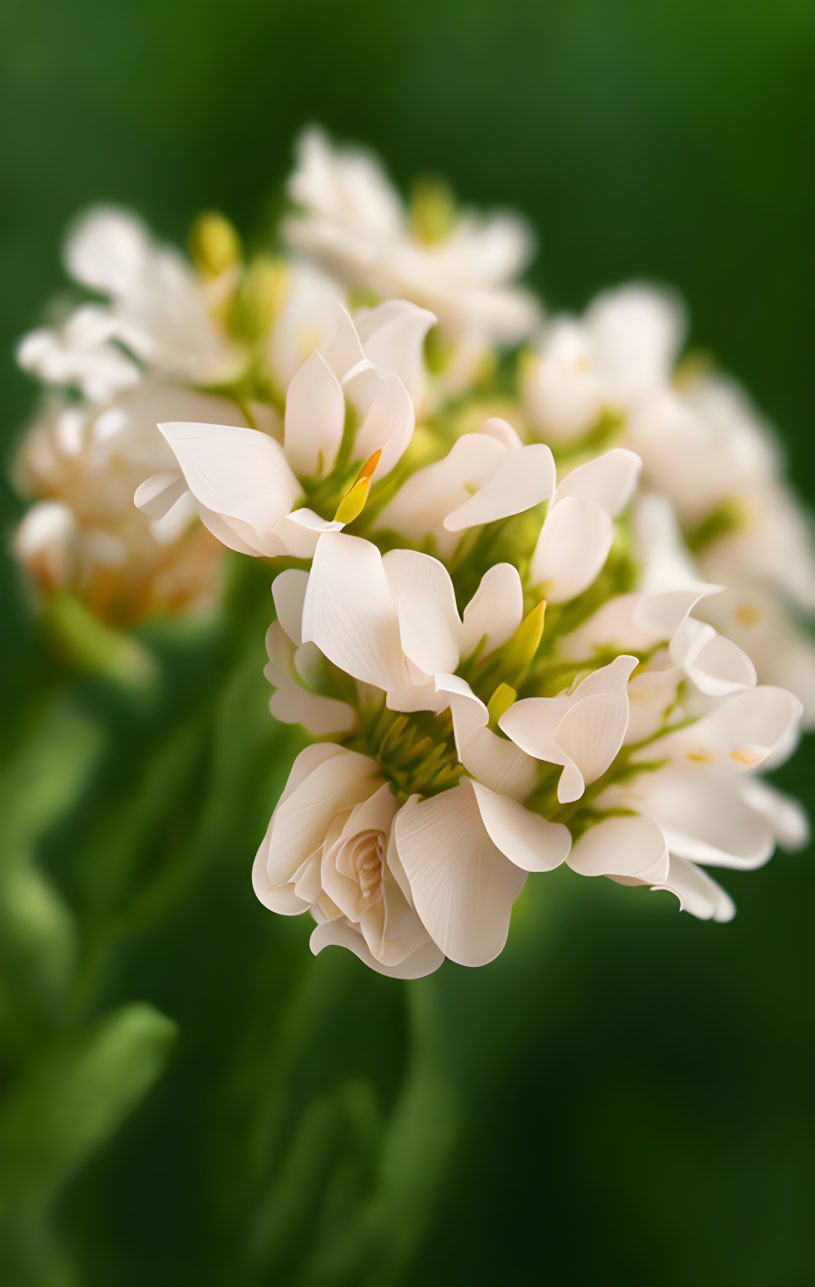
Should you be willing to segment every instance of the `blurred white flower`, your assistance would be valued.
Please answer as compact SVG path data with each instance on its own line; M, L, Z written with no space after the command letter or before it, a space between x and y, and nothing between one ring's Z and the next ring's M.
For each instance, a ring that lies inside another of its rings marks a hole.
M697 865L751 869L767 861L777 843L794 848L807 838L807 822L798 807L766 785L746 776L780 753L787 755L801 710L796 698L781 688L759 687L719 702L708 714L636 752L632 766L655 759L665 766L634 775L602 792L592 803L601 818L603 810L625 810L627 816L611 816L596 822L575 842L567 863L581 875L606 875L623 884L644 884L676 894L682 908L703 919L730 920L735 910L730 897Z
M686 327L683 313L675 297L647 286L630 286L598 295L581 320L570 317L554 318L546 328L532 360L528 363L524 384L525 409L530 425L546 440L560 444L589 432L605 410L628 411L648 395L661 391L669 382Z
M485 218L469 214L457 215L431 239L423 239L377 161L365 151L333 148L323 133L314 129L306 131L298 143L297 165L289 183L289 193L299 210L284 221L283 234L290 245L305 253L354 286L384 298L401 295L435 312L441 327L456 340L481 352L483 345L515 343L529 333L539 317L535 298L514 283L531 257L532 239L527 226L515 215L499 214Z
M106 406L73 405L58 400L47 406L25 435L15 469L20 490L37 499L22 520L13 540L17 557L42 591L75 590L94 611L118 624L129 624L155 611L173 612L212 603L218 583L221 558L217 544L197 525L194 507L182 504L163 521L152 522L132 506L133 490L147 475L172 463L172 455L154 423L161 410L240 424L243 416L228 400L161 383L143 382Z

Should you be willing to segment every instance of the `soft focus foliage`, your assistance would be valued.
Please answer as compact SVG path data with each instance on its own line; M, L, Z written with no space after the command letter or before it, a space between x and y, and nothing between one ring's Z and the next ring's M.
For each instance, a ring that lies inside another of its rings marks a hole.
M551 1280L679 1285L695 1278L796 1282L806 1276L809 867L781 859L757 877L727 873L740 918L722 932L601 882L580 882L561 871L530 882L501 961L479 973L448 965L436 978L406 985L377 977L337 951L312 961L298 923L267 916L248 890L247 865L302 740L269 720L263 668L269 574L262 566L229 567L224 592L205 558L169 602L205 604L225 592L223 616L122 634L103 581L90 608L55 595L44 620L50 644L32 632L18 580L7 578L8 608L0 900L0 1263L10 1283L293 1282L501 1281L539 1277L543 1245ZM125 202L180 239L188 210L215 204L243 223L286 169L294 127L319 116L337 133L376 142L404 178L433 166L469 198L524 207L543 236L540 285L579 318L592 289L640 273L676 281L693 304L697 339L716 348L785 427L801 487L807 487L805 416L800 55L804 21L795 5L718 14L700 6L622 6L613 18L583 5L498 13L453 3L400 16L361 8L342 22L367 70L364 90L350 83L334 23L292 10L274 17L243 0L227 25L207 7L143 5L131 31L91 2L69 12L35 4L14 16L5 83L23 121L8 155L26 218L11 204L3 253L14 265L2 314L7 347L53 285L59 230L91 193ZM30 389L10 376L8 426L30 406ZM784 771L784 787L802 795L810 774L805 755ZM438 227L446 208L432 188L424 226ZM792 683L792 660L772 682ZM237 133L235 102L248 108Z

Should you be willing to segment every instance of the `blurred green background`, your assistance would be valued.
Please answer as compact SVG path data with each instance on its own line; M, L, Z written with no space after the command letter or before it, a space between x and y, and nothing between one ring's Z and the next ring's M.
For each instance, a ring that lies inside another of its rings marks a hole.
M261 671L269 598L265 569L235 569L225 623L145 632L162 661L159 680L144 692L74 677L39 639L13 569L4 561L0 837L0 1275L5 1287L200 1285L585 1284L595 1287L797 1287L813 1280L813 855L781 856L758 874L726 876L740 912L731 926L702 925L676 913L674 901L558 874L529 883L503 958L480 972L451 966L418 985L383 980L338 952L310 958L305 923L270 917L252 898L249 865L297 743L269 720ZM467 201L523 209L541 238L532 278L551 307L581 307L594 290L635 276L675 283L692 306L693 339L740 376L783 434L796 486L813 501L813 10L809 1L591 0L415 0L409 5L141 0L137 2L26 0L0 17L2 155L0 339L5 454L32 406L33 388L12 366L12 344L62 282L58 248L76 210L100 198L133 206L162 234L181 240L199 208L220 207L245 229L259 228L277 199L297 128L311 120L380 149L400 183L427 172L443 174ZM810 746L778 777L807 801L815 757ZM3 483L4 532L21 508Z

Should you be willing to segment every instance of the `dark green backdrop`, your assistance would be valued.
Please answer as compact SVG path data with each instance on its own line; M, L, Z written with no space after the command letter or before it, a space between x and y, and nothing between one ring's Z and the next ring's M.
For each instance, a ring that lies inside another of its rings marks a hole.
M63 1166L75 1176L55 1201L55 1234L82 1287L420 1282L496 1287L535 1282L593 1287L797 1287L812 1279L812 929L815 894L812 853L780 858L756 875L727 874L740 911L732 926L696 924L670 901L559 874L538 883L519 909L505 957L481 972L446 966L439 977L409 987L377 978L333 952L312 963L303 924L275 920L252 900L248 867L295 742L270 726L260 674L266 581L239 572L232 594L232 624L182 648L178 638L159 638L172 679L160 699L140 701L88 681L74 685L36 638L12 570L3 566L3 747L17 754L4 778L4 830L28 810L35 857L79 927L78 974L68 994L26 1002L33 966L10 951L4 988L10 1053L0 1064L9 1078L119 1005L144 1000L180 1024L164 1074L116 1133ZM465 199L523 209L540 233L534 280L552 307L581 307L594 290L635 276L676 283L692 307L694 338L740 376L782 431L799 491L813 501L813 20L809 0L608 0L412 0L411 4L192 0L26 0L0 18L0 94L3 136L0 254L3 441L10 445L32 401L32 389L11 365L11 345L60 283L60 235L77 208L100 198L133 205L163 234L180 239L198 208L219 206L247 230L261 228L288 167L294 133L310 120L379 148L400 182L427 171L444 174ZM58 1283L63 1251L20 1259L20 1283ZM815 758L807 747L781 778L807 800ZM56 1072L52 1100L57 1134L73 1116L71 1084ZM76 765L97 735L105 749L85 774ZM364 1210L363 1253L342 1241ZM75 772L80 803L52 803ZM9 516L20 511L4 483Z

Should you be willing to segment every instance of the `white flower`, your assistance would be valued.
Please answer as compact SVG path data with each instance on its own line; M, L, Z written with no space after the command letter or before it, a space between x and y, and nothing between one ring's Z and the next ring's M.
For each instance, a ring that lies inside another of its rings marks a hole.
M463 965L482 965L497 956L506 942L511 909L530 871L547 871L560 864L568 851L568 832L530 813L514 801L469 781L424 801L412 796L400 809L377 764L365 755L322 743L308 748L299 755L256 858L253 877L257 897L269 908L287 915L309 910L318 924L310 942L315 953L328 945L346 946L377 971L399 977L417 977L438 967L445 956Z
M156 611L172 611L212 602L219 578L220 556L217 544L197 526L194 507L181 503L161 521L152 522L132 506L133 489L148 475L171 464L172 454L156 428L156 418L162 411L241 424L241 413L227 400L170 385L145 381L104 407L53 402L26 432L17 461L17 480L21 490L36 499L21 522L14 539L16 555L43 591L74 590L99 614L124 625Z
M636 657L622 655L609 664L594 671L581 680L573 692L550 698L527 698L514 702L498 721L499 727L522 750L537 759L564 768L559 778L557 796L558 802L567 803L580 799L588 785L597 780L611 765L623 744L628 722L628 681L638 662Z
M514 343L530 332L539 314L533 298L513 283L530 258L532 244L528 228L514 215L501 214L486 219L466 214L456 219L447 235L428 243L415 234L398 194L391 187L378 163L364 151L334 149L320 131L308 130L299 141L297 166L288 189L300 211L284 221L283 232L287 241L353 285L385 298L404 296L435 312L441 325L452 336L466 344Z
M495 418L486 421L478 433L462 435L443 459L415 472L379 516L377 527L396 531L417 543L431 536L442 557L450 553L466 529L516 515L545 501L550 503L531 559L531 581L541 586L549 602L561 602L575 597L593 582L607 559L613 537L613 520L627 504L636 484L641 461L634 453L618 447L572 470L556 488L556 470L551 450L543 442L523 445L508 422Z
M324 346L337 326L337 305L347 306L347 293L337 281L306 261L295 261L287 267L282 288L283 298L275 314L266 346L266 358L278 389L285 390L298 370L314 350Z
M310 941L315 954L328 945L346 946L374 970L397 977L414 978L434 971L443 960L443 954L428 936L392 866L392 827L397 802L372 759L331 744L316 744L299 753L254 862L253 881L257 897L273 911L289 915L310 911L317 924Z
M801 711L798 700L782 688L758 687L723 700L701 718L637 752L633 763L667 760L665 765L608 787L592 803L601 816L604 810L626 810L628 815L607 817L589 828L573 847L567 864L581 875L606 875L623 884L644 884L675 893L682 908L704 919L729 920L735 912L729 896L696 864L751 869L767 861L778 842L793 848L806 840L806 821L799 808L766 785L745 775L789 752Z
M339 305L332 335L307 358L288 385L282 443L266 432L186 422L163 423L159 426L176 457L178 468L148 479L135 495L136 504L154 517L161 517L189 490L204 524L224 544L242 553L271 557L287 554L310 558L321 532L338 530L343 524L296 503L304 496L300 479L318 480L332 473L342 444L349 406L358 421L349 455L359 463L376 458L368 482L391 471L410 441L416 419L410 388L420 395L422 343L433 316L405 302L392 301L367 314L356 325Z
M451 577L442 563L428 555L410 550L392 550L382 556L375 545L359 538L340 533L324 535L318 542L304 597L302 638L317 645L325 657L355 679L386 692L388 706L395 711L442 710L449 702L437 679L454 673L463 658L482 641L485 656L510 638L521 622L524 607L518 570L508 564L497 564L488 570L460 619Z
M683 314L675 298L648 287L629 286L599 295L581 321L569 317L557 318L548 326L526 374L524 393L526 414L532 427L549 441L564 442L583 435L596 424L604 410L628 410L668 384L685 327Z

